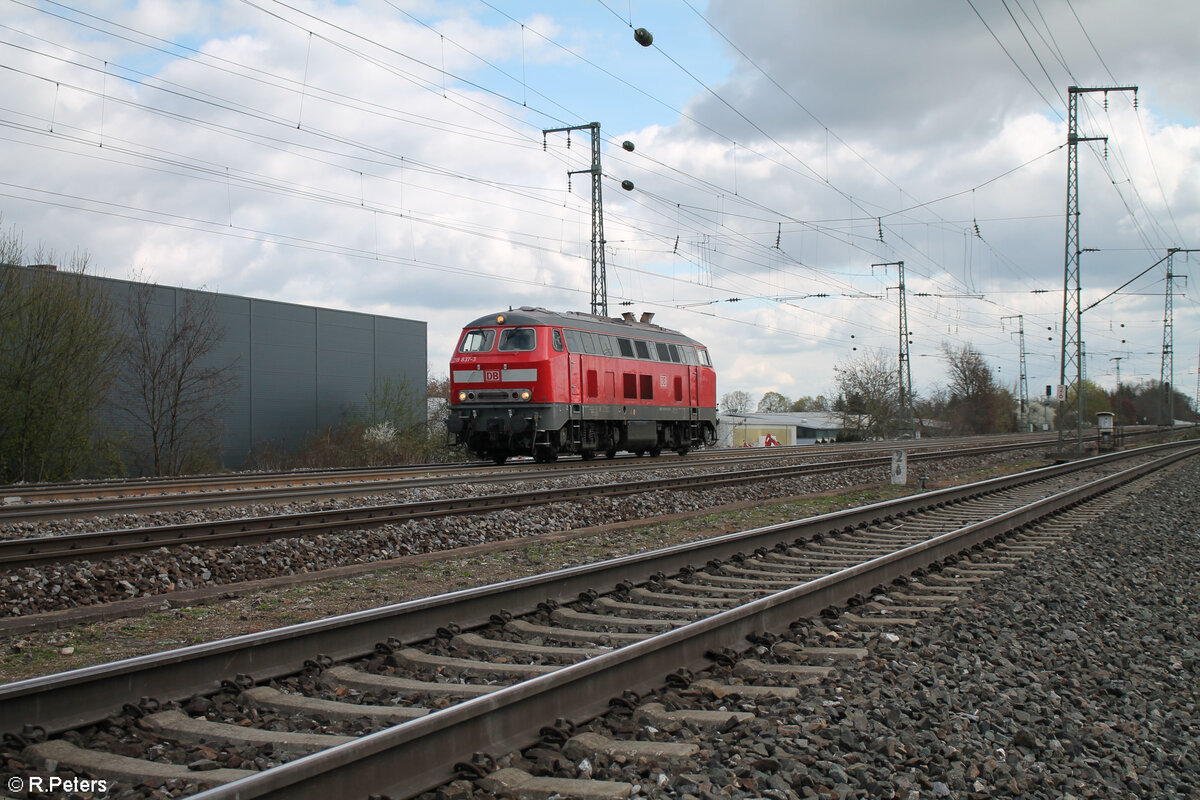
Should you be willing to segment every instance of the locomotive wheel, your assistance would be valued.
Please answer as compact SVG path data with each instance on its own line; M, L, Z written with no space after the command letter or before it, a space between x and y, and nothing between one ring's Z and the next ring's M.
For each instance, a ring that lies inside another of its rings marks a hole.
M616 448L610 448L604 452L607 459L614 459L617 453Z
M496 450L490 453L490 457L496 465L503 465L507 459L507 455L506 451Z
M634 451L634 455L639 458L643 456L644 455L646 451L643 449L638 449Z
M681 446L676 451L680 457L686 456L690 449L686 446Z
M587 461L593 460L596 456L596 450L582 450L581 453L582 460Z
M657 444L649 449L649 455L652 457L658 457L661 453L661 447Z

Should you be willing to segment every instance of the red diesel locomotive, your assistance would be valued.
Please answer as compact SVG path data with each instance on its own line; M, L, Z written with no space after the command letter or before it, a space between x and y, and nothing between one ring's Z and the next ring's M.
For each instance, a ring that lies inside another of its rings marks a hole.
M524 307L475 319L465 327L450 363L451 405L447 431L451 441L500 464L513 455L531 455L539 462L555 461L560 453L577 453L587 460L602 452L611 458L620 450L656 456L665 448L685 455L690 448L713 444L716 433L716 377L706 347L683 334L650 323L651 313L636 322L629 312L617 319L576 312L557 313L540 308Z

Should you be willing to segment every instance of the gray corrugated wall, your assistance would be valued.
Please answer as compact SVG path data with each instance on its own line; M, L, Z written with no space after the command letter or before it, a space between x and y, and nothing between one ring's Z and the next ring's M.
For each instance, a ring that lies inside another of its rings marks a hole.
M251 359L250 372L252 381L250 422L252 443L269 440L282 444L289 451L301 444L308 433L318 429L316 409L317 387L317 328L314 308L261 300L250 300L251 337L246 349Z
M248 344L250 340L250 311L252 301L248 298L229 295L216 294L214 305L217 321L224 329L225 335L213 353L209 363L217 365L231 365L232 383L225 396L220 413L224 432L222 455L225 466L238 467L244 462L252 443L250 415L250 393L253 383L250 377L251 360L248 356Z
M316 420L319 427L334 425L341 421L348 409L347 402L362 407L375 379L376 371L375 358L377 317L325 309L316 309L317 336L316 395Z
M170 315L188 293L213 299L218 323L225 334L206 362L218 366L231 365L236 381L226 395L219 419L224 432L222 455L225 467L239 468L254 445L268 441L294 451L312 432L341 423L353 408L363 406L374 382L390 378L413 389L419 409L424 409L427 355L427 326L425 322L171 287L155 287L152 306L157 314ZM123 312L140 283L88 276L109 291L119 312ZM128 419L113 409L112 424L133 435L137 432ZM60 278L78 278L67 273L56 273Z

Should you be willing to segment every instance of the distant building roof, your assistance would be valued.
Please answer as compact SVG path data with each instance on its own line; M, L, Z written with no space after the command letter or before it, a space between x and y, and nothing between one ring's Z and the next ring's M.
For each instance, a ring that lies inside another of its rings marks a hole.
M842 431L844 427L844 416L839 412L783 412L781 413L771 413L721 414L722 423L731 425L772 426L783 426L800 427L812 430Z

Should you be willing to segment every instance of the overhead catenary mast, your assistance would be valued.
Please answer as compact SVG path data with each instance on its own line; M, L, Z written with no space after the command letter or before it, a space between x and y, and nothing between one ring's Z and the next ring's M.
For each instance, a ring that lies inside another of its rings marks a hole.
M1197 251L1178 248L1169 248L1166 260L1166 271L1162 357L1160 372L1160 392L1162 396L1159 425L1174 426L1175 411L1174 394L1173 309L1173 283L1176 278L1182 277L1186 280L1186 276L1175 273L1173 267L1174 255L1181 252L1188 253Z
M1065 242L1063 323L1060 364L1059 425L1059 449L1061 453L1064 444L1063 405L1073 387L1076 392L1077 407L1076 432L1076 453L1083 451L1082 427L1084 413L1082 323L1082 311L1080 297L1080 255L1083 251L1079 248L1079 212L1077 143L1081 141L1107 141L1107 137L1080 137L1077 130L1078 94L1104 92L1106 97L1109 91L1131 91L1135 93L1135 107L1137 86L1088 88L1070 86L1068 108L1066 231Z
M915 438L915 427L912 394L910 339L911 332L908 328L907 317L904 261L871 264L872 267L882 267L895 266L898 270L899 312L899 367L898 371L899 391L899 412L897 428L897 438Z
M1018 321L1019 343L1019 376L1018 393L1020 417L1023 421L1029 407L1029 399L1025 342L1025 334L1023 322L1023 314L1014 316ZM1002 321L1015 318L1013 316L1001 317Z
M545 137L550 133L590 130L591 136L591 165L587 170L568 171L568 175L587 173L591 175L591 218L592 222L591 245L591 314L608 316L605 252L605 242L603 228L603 209L601 183L600 123L592 122L584 125L573 126L543 130L544 148L546 147ZM628 191L634 189L632 181L622 181L622 187ZM629 151L634 151L633 142L625 141L622 146Z

